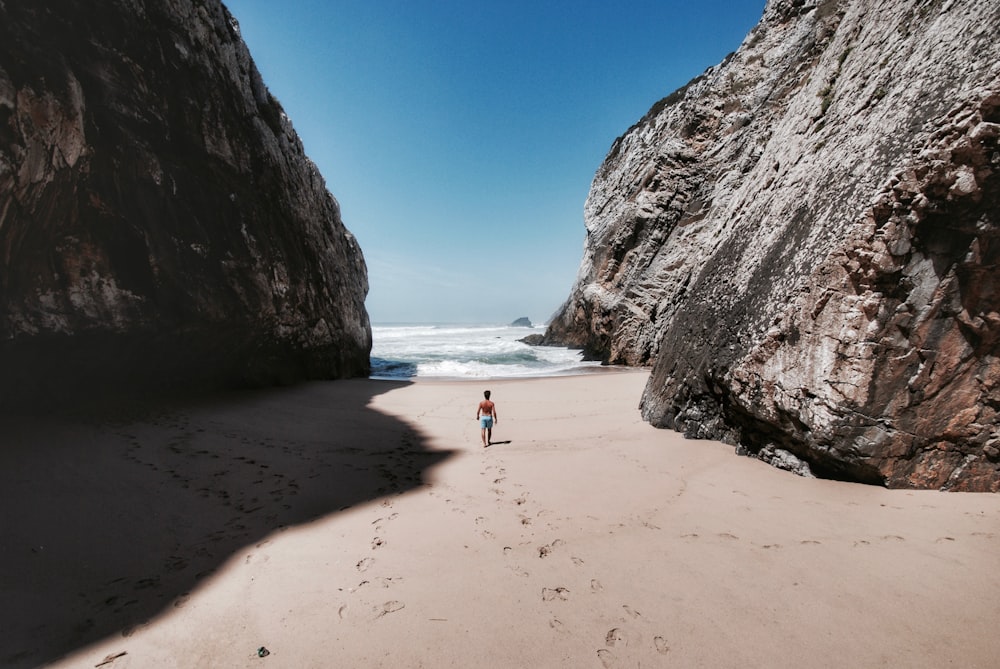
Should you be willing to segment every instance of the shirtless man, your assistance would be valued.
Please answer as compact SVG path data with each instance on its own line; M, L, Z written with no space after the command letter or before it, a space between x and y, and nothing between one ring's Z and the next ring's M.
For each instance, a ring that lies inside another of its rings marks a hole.
M488 447L491 443L492 428L495 422L498 422L498 418L495 403L490 400L491 391L487 390L483 392L485 399L479 403L476 416L480 423L483 448Z

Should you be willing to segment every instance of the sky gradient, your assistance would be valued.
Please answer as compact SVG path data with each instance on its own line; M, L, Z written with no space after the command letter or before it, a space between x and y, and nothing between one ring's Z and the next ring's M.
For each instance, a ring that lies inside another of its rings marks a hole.
M614 140L645 114L652 105L735 50L763 12L764 0L642 1L546 0L494 2L467 0L412 1L362 0L223 0L237 20L264 81L285 110L340 206L345 224L358 238L368 266L370 289L366 305L373 323L507 323L523 315L544 324L568 296L584 252L583 207L592 179Z

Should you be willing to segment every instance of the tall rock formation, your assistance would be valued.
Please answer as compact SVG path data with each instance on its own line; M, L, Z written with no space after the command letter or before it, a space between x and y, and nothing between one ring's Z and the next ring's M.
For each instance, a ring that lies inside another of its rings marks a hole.
M368 277L360 249L341 221L338 207L277 101L269 94L240 36L238 24L219 0L88 0L66 3L9 0L0 3L0 307L0 399L103 382L118 387L286 381L366 374L371 337L364 304Z
M590 356L615 363L653 366L641 405L646 420L697 438L720 438L754 453L792 453L821 475L893 486L1000 491L1000 298L997 269L1000 253L1000 5L969 0L769 0L762 19L737 52L661 102L614 144L594 180L585 208L587 246L576 284L545 338L583 347Z

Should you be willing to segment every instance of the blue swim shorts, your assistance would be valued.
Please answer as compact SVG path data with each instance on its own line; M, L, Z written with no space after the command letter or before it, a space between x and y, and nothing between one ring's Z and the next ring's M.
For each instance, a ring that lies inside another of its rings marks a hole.
M493 416L481 416L480 419L480 425L482 429L491 429L493 426Z

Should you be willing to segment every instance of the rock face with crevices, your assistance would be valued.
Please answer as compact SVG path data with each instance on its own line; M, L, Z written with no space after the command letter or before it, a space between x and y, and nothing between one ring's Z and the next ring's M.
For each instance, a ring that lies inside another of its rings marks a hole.
M366 374L371 337L364 301L367 290L366 268L360 249L341 221L339 210L278 102L269 94L241 38L237 22L218 0L98 0L58 4L10 0L0 3L0 307L0 400L104 383L119 388L284 382L305 378L334 378Z
M839 0L770 0L761 21L737 52L658 104L614 144L596 175L585 208L587 243L577 282L546 334L546 341L581 346L589 356L613 363L653 366L642 402L643 416L655 425L738 444L743 452L798 457L816 475L894 486L982 491L1000 491L1000 298L996 283L1000 241L1000 5L969 0L933 0L926 2Z

